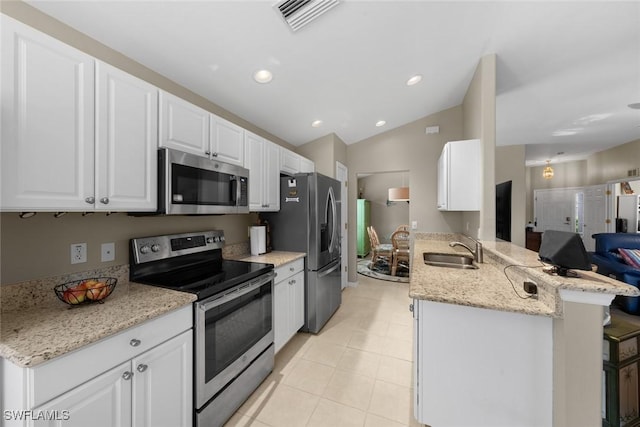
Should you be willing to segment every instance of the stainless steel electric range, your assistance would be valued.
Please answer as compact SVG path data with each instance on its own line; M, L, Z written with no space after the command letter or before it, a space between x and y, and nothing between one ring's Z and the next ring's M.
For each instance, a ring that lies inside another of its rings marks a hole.
M254 263L222 259L224 236L223 230L139 238L130 240L130 280L137 282L196 294L198 298L194 307L194 420L196 426L205 427L222 426L271 371L274 364L272 303L274 270L271 264Z

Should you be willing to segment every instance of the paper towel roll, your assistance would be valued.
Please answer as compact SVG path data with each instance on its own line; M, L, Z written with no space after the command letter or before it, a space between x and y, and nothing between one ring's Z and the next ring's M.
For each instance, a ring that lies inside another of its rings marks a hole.
M251 255L258 255L266 253L266 226L252 226L250 231L250 235Z

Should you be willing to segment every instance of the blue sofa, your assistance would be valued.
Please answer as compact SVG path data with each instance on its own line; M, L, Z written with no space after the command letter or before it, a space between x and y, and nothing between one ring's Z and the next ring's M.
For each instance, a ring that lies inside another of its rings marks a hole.
M640 249L640 234L624 233L599 233L592 236L595 240L595 251L590 254L591 262L597 266L597 272L610 277L640 288L640 269L634 267L626 263L622 257L618 254L618 248L636 249ZM614 301L620 306L623 311L631 314L640 315L640 297L635 297L617 296Z

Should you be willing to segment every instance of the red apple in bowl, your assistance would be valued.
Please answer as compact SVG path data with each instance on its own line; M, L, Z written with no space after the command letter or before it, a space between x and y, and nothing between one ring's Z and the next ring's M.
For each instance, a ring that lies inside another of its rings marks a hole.
M85 301L86 295L86 290L81 284L79 285L68 289L64 291L63 296L64 301L70 304L79 304Z

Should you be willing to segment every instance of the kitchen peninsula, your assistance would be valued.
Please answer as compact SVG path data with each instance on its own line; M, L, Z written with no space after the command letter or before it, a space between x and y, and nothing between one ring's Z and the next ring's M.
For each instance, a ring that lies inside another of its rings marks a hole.
M603 306L608 306L615 295L640 296L638 289L592 272L579 272L577 279L545 274L536 253L507 242L482 241L484 249L484 263L477 264L478 269L463 269L425 265L423 252L469 254L465 249L449 247L451 241L466 241L464 236L453 234L417 233L413 242L413 258L409 296L414 299L414 400L415 416L420 423L445 427L465 425L484 426L592 426L601 425L601 402ZM537 298L529 298L522 288L525 280L535 282L538 290Z

